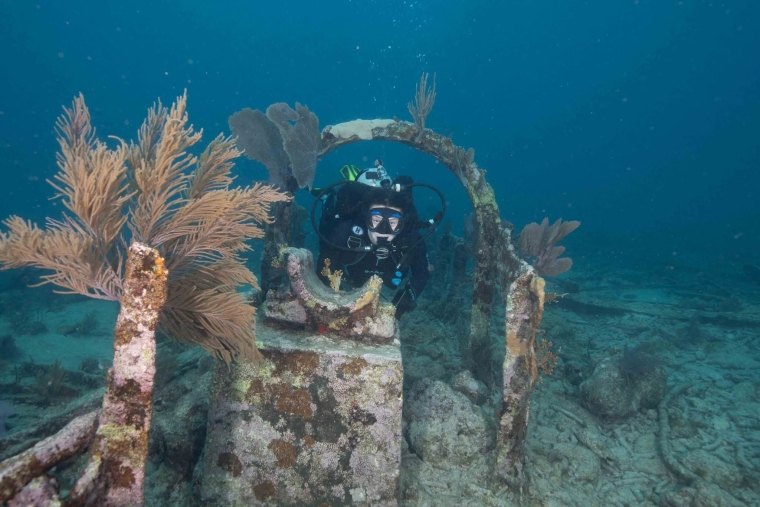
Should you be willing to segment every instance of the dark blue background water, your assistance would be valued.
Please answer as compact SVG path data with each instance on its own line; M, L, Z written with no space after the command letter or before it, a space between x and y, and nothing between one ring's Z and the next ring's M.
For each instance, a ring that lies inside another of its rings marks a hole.
M545 216L582 220L584 226L569 239L570 255L591 261L612 257L626 263L639 256L659 267L676 263L757 262L760 245L760 175L760 3L752 1L713 2L695 1L558 2L446 0L416 1L164 2L27 1L0 0L0 163L4 184L0 190L0 213L39 217L50 212L50 188L43 182L55 172L53 122L76 93L83 91L99 133L133 138L146 110L157 97L167 104L187 88L191 121L206 130L206 140L227 129L227 116L243 107L263 108L275 101L304 102L320 117L320 126L361 117L408 117L406 107L421 72L436 73L438 100L427 125L475 151L498 195L503 215L518 226ZM441 185L452 202L452 221L465 212L463 191L431 161L405 150L364 144L320 165L319 181L333 180L337 164L383 157L388 167ZM241 181L266 178L266 172L248 161L240 164Z

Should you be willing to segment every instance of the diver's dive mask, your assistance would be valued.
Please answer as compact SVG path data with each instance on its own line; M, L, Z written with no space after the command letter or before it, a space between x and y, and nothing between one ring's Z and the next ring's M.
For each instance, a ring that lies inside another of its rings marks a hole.
M404 222L403 213L397 209L386 207L371 208L368 212L366 224L369 231L380 234L395 235L400 233L403 228Z

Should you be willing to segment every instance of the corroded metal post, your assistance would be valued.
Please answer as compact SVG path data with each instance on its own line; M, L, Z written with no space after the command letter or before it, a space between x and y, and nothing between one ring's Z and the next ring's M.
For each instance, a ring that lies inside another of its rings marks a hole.
M69 458L82 452L92 440L95 432L98 414L94 411L78 417L74 419L56 434L39 442L29 449L0 463L0 501L4 506L9 500L21 505L34 503L28 498L22 499L17 495L34 479L44 475L48 469ZM44 502L36 501L35 505Z
M143 244L134 243L129 248L120 309L114 333L114 363L109 372L100 415L95 412L77 418L58 433L27 451L0 464L0 501L8 500L10 505L60 505L51 483L34 479L59 462L82 451L85 446L90 445L90 457L85 469L65 500L67 505L139 506L143 504L143 489L152 411L152 399L155 369L155 335L160 313L166 300L168 272L158 251Z
M148 435L151 419L156 350L156 329L160 312L166 300L167 273L163 259L156 250L140 243L129 246L121 307L114 332L114 351L113 366L109 372L100 415L95 412L77 418L55 435L41 442L28 451L3 462L0 468L0 501L9 501L11 505L59 505L52 483L39 479L47 469L64 459L80 452L90 443L90 457L85 470L65 500L67 505L100 505L113 506L142 505L145 464L148 454Z
M72 494L84 496L86 503L113 506L143 505L144 469L148 451L148 435L151 423L153 386L155 371L155 334L160 312L166 300L167 274L163 259L156 250L136 242L129 248L121 307L115 329L113 366L109 372L99 423L87 468Z
M511 285L507 303L507 316L505 334L506 355L504 360L503 375L502 406L499 415L499 424L496 475L507 482L514 483L522 480L522 454L527 429L530 397L538 377L538 368L535 347L536 334L542 319L545 299L544 290L544 280L531 269L521 274Z

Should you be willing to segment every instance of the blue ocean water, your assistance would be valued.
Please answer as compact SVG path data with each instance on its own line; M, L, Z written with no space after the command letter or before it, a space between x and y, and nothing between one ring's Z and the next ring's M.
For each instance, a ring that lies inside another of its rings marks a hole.
M427 126L476 151L476 162L486 170L504 218L519 227L545 217L581 220L583 226L564 241L579 273L593 280L595 265L647 285L663 274L681 273L714 282L749 284L740 296L746 308L758 308L757 281L747 280L747 273L760 273L760 170L760 4L753 1L647 1L606 2L343 0L328 2L152 2L30 1L0 0L0 172L0 217L16 214L39 221L60 211L46 182L56 172L54 121L77 93L84 93L97 133L132 140L150 105L159 98L166 105L187 89L191 123L204 130L206 140L228 130L227 117L244 106L262 109L273 102L304 103L319 116L321 126L359 118L409 118L407 107L422 72L434 73L438 98ZM318 167L317 185L333 182L342 163L368 164L380 157L390 170L438 185L449 201L448 217L455 232L462 232L470 204L457 180L424 155L383 143L356 145L325 158ZM236 169L240 183L267 179L266 171L253 161L241 160Z
M572 239L576 254L611 250L664 260L677 256L702 261L755 262L758 248L757 203L760 62L753 56L760 43L758 5L753 2L575 2L557 5L538 2L352 1L277 4L184 2L122 3L4 1L1 13L3 71L1 102L2 167L7 175L1 214L18 213L35 201L43 206L49 190L39 183L54 172L52 123L76 93L84 93L99 133L132 138L149 105L158 98L167 103L187 88L192 122L210 134L228 130L226 118L241 107L263 107L276 101L303 102L319 115L322 126L358 117L407 117L406 107L421 72L435 73L439 98L428 124L461 145L475 147L477 163L488 170L506 218L518 225L548 216L582 219L583 239ZM388 160L387 166L408 168L405 160ZM370 159L384 154L371 146L364 153ZM454 186L445 189L452 199L462 192ZM251 178L264 178L264 172L251 169Z

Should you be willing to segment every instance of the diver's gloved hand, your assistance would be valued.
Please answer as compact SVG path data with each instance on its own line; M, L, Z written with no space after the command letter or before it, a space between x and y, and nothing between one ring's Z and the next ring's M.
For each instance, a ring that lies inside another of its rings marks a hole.
M416 307L416 295L411 287L407 286L404 290L398 292L394 297L392 302L396 307L396 317L399 318L404 314L415 309Z

